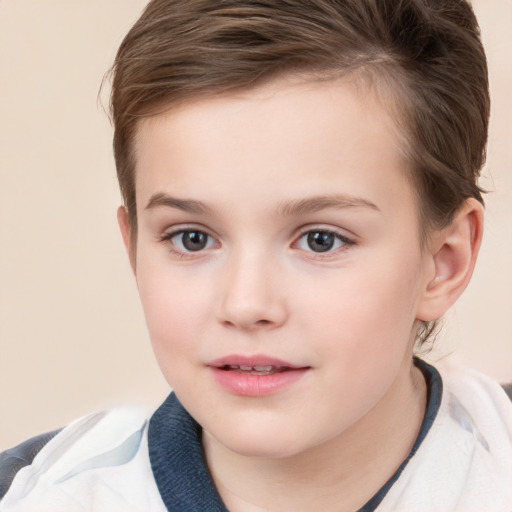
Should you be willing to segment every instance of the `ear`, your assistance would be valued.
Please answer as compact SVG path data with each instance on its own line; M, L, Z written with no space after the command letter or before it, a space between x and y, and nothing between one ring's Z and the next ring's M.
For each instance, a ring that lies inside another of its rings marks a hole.
M129 217L127 210L124 206L120 206L117 211L117 216L118 222L123 240L124 245L129 258L133 273L135 274L136 270L135 248L132 242L132 232Z
M423 321L430 321L440 319L460 296L470 281L475 265L483 234L483 207L476 199L470 198L465 201L463 205L458 211L450 225L433 234L428 257L432 259L434 271L434 275L429 278L417 311L417 319Z

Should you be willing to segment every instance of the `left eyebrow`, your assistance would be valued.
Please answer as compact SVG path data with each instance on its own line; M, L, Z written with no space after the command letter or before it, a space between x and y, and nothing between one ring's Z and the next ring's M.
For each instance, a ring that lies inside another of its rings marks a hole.
M363 198L347 195L326 195L288 201L282 204L279 209L279 213L284 216L291 216L310 213L330 208L340 209L351 208L368 208L380 212L380 209L372 202Z

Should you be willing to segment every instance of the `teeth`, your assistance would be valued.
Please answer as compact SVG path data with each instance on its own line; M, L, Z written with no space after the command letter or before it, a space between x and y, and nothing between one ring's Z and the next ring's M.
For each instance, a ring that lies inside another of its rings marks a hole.
M270 372L273 368L273 366L269 365L267 366L256 366L252 367L255 371L262 372Z
M274 373L277 371L277 367L270 365L259 366L239 365L227 365L224 369L235 371L245 372L249 373L253 375L266 375Z
M269 375L275 373L275 367L270 366L266 367L254 367L250 372L251 375ZM267 369L257 369L259 368L269 368Z

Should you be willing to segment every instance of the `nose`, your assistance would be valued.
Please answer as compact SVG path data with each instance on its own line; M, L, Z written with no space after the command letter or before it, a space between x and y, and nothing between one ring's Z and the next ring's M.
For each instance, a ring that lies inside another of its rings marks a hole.
M234 327L247 331L274 329L283 325L288 317L286 294L281 281L279 267L267 257L246 250L242 255L234 256L227 261L225 270L222 277L222 296L219 301L218 318L225 327Z

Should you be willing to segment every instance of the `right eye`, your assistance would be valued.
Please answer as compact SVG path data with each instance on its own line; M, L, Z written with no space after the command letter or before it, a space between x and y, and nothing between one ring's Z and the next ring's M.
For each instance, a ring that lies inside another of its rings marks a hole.
M212 247L215 243L213 238L205 232L199 230L192 229L188 230L182 230L164 235L162 239L164 241L169 241L173 246L173 248L179 252L187 253L198 252Z

